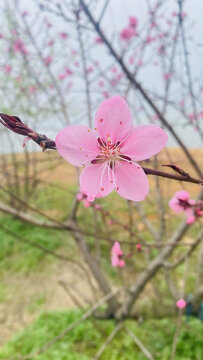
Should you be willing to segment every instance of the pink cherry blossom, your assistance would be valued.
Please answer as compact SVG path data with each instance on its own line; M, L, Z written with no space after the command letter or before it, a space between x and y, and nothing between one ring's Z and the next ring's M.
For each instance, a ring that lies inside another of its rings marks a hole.
M137 27L138 23L138 19L135 17L131 17L133 16L129 17L129 26L132 27Z
M102 38L99 36L95 38L95 43L98 44L102 44L103 42Z
M8 64L7 63L4 67L5 72L8 74L10 74L12 71L12 66Z
M25 11L22 12L22 17L25 17L29 15L29 12L25 10Z
M177 213L178 213L182 212L184 209L188 207L188 201L190 197L187 191L182 190L177 192L176 192L173 197L169 202L169 207Z
M124 267L125 263L125 262L122 258L123 254L123 250L122 252L119 242L115 242L112 248L111 253L111 263L112 267L122 267L120 268Z
M95 128L93 130L84 125L72 125L60 131L56 137L56 147L61 156L75 166L84 166L80 176L80 187L87 196L87 201L93 201L95 197L102 197L107 195L115 189L120 196L133 201L143 201L149 190L149 185L147 177L143 170L136 162L145 160L158 153L166 144L168 137L166 133L159 127L155 125L142 125L132 126L132 118L130 110L124 98L118 96L114 96L108 100L104 100L99 107L96 113L95 120Z
M98 83L99 86L102 87L104 86L104 81L102 80L101 79Z
M65 69L65 73L67 76L71 76L73 73L67 66Z
M176 303L176 307L179 309L184 309L185 308L187 304L185 300L183 299L179 299Z
M54 40L52 39L48 41L48 46L52 46L54 44Z
M147 45L148 44L154 41L155 39L155 37L147 36L146 41Z
M0 39L4 38L4 36L1 32L0 35Z
M129 64L133 64L134 62L134 57L132 55L129 59Z
M109 224L107 225L113 225L113 220L112 219L108 219L107 223Z
M67 74L66 73L62 73L58 75L58 79L60 80L64 80L67 76Z
M130 26L129 26L125 28L120 32L120 38L125 41L128 42L131 38L135 36L136 33L135 32L134 28Z
M170 73L165 73L163 76L165 80L170 80L172 76L172 74Z
M65 32L61 32L59 35L61 39L65 39L64 40L68 38L68 34Z
M104 98L109 98L109 92L107 91L103 91L103 94Z
M185 212L184 213L187 219L187 224L191 224L195 222L198 217L202 216L203 205L202 201L200 201L196 202L195 200L191 199L189 193L183 190L176 192L173 197L169 202L169 207L174 211L177 213Z
M20 39L16 39L13 44L13 51L16 53L20 53L24 55L27 55L28 53L27 48L26 50L24 42Z
M32 85L34 86L30 86L29 89L29 93L34 95L35 93L36 95L37 90L36 86Z
M51 56L48 56L44 58L44 63L47 67L48 66L52 63L52 59L53 60Z
M142 245L140 244L136 244L136 249L139 251L141 251L142 247Z

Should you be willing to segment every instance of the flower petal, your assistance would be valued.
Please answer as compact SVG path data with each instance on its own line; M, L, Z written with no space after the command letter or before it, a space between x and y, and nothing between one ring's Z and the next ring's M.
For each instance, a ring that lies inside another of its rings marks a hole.
M141 201L145 198L149 191L149 185L147 177L142 168L138 167L134 164L132 164L123 162L121 163L117 163L114 170L115 177L117 189L118 194L123 197L129 200L136 201Z
M97 136L95 132L84 125L73 125L65 128L58 133L55 140L57 149L61 156L67 161L76 166L82 166L85 161L95 159L98 154L99 154L99 150L97 144Z
M169 207L174 211L177 213L179 213L183 212L183 207L179 204L179 200L175 197L171 198L173 199L170 199L169 203Z
M114 188L114 184L110 182L109 175L112 170L109 168L107 162L103 164L95 164L85 167L82 171L80 177L80 187L84 193L88 196L89 201L93 201L95 197L102 197L107 195L111 192L112 192Z
M108 100L104 100L99 107L96 113L95 122L95 127L97 128L99 136L106 141L109 136L111 141L114 145L118 141L122 140L130 129L132 125L132 116L128 105L126 101L122 97L118 96L114 96Z
M128 136L121 146L121 152L126 155L127 155L136 161L145 160L158 153L167 143L168 137L165 131L158 126L154 125L140 125L133 127Z

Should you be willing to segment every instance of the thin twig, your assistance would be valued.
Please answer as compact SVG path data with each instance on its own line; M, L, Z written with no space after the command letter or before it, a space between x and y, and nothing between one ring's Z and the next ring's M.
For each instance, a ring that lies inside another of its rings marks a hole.
M128 327L125 327L127 332L132 339L143 353L146 357L146 358L150 360L154 360L154 357L152 355L144 345L136 336Z
M98 360L108 346L116 335L123 327L123 322L119 322L110 334L106 339L102 345L93 358L93 360Z

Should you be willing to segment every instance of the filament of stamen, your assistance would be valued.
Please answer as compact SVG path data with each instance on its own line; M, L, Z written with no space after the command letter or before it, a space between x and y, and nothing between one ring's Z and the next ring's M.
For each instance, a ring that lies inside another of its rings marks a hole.
M104 191L103 184L103 179L106 168L106 167L108 164L108 162L106 162L103 169L101 176L101 181L100 179L101 183L100 181L101 186L101 190Z
M141 167L132 160L128 160L119 156L117 156L117 158L122 160L123 161L127 162L131 164L134 164L137 168L141 169L139 168Z
M115 178L114 169L112 169L112 176L114 185L116 189L118 188L116 183Z

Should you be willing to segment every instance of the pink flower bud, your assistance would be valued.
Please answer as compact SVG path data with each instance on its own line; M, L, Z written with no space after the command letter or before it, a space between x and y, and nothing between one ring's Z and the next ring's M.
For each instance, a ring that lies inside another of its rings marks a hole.
M141 244L136 244L136 249L139 251L141 251L142 247Z
M179 299L176 303L176 307L179 309L184 309L185 308L187 304L185 300L183 299Z

